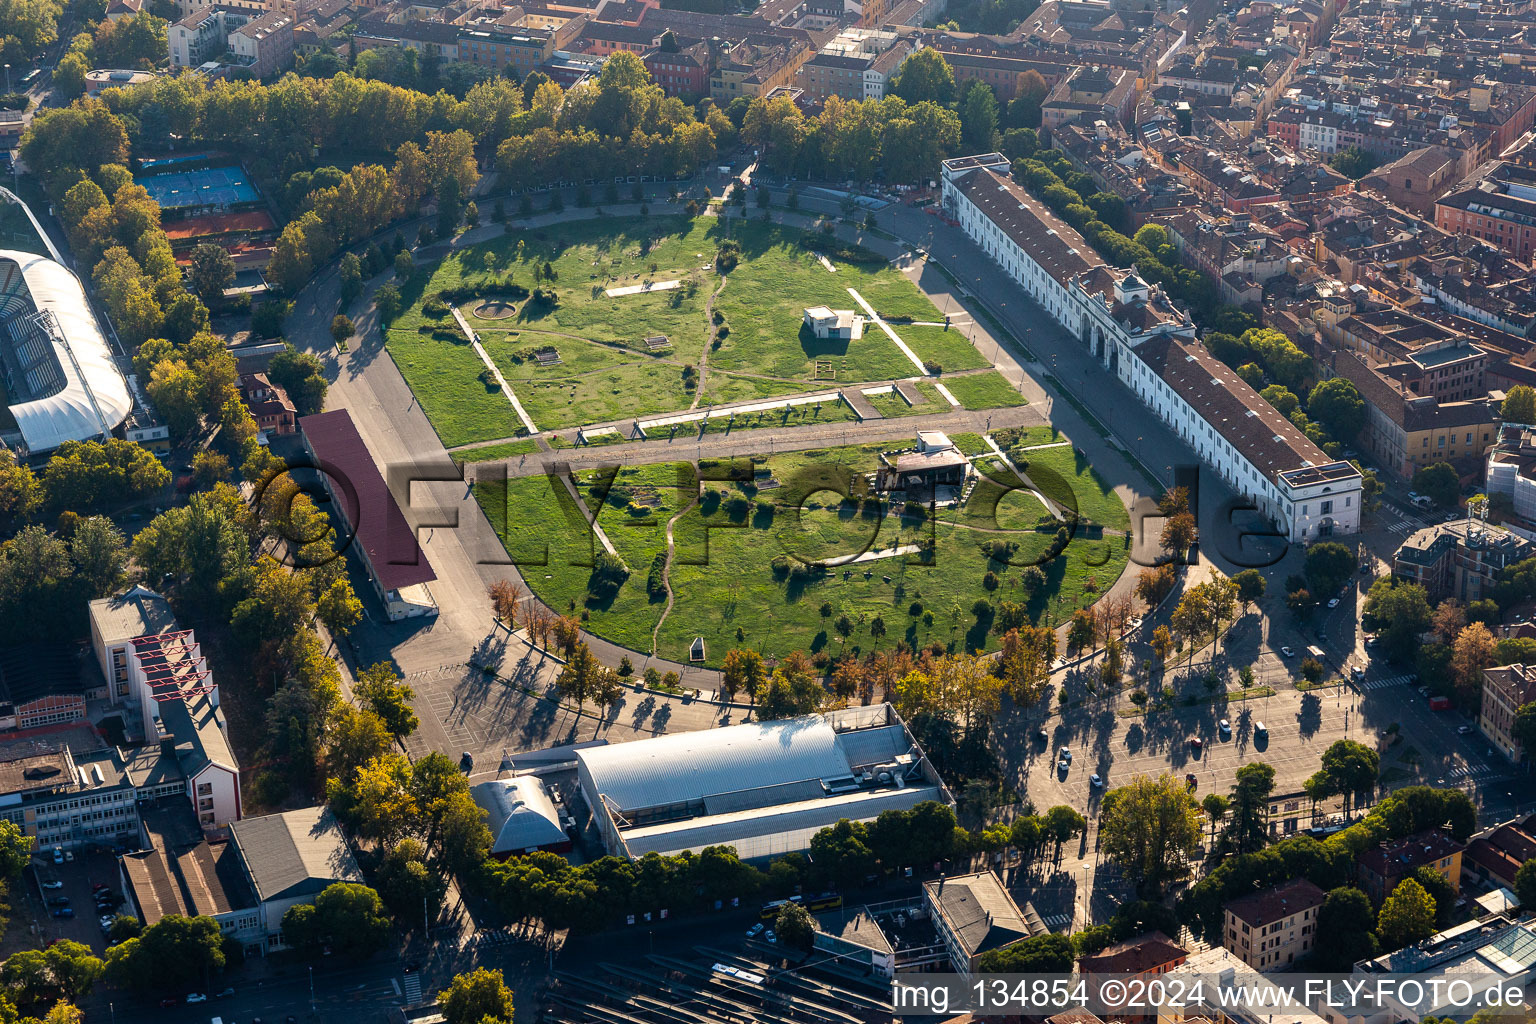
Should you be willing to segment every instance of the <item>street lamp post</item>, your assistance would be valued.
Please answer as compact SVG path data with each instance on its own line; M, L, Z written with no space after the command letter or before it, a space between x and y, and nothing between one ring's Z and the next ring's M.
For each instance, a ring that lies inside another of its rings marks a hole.
M311 998L311 1011L313 1017L317 1012L313 981L313 968L310 964L308 967L309 983Z

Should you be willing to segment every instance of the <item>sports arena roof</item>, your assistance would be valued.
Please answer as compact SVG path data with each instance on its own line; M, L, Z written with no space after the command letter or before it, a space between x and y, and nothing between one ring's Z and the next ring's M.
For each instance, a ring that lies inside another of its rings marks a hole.
M718 844L735 845L740 856L749 859L807 848L811 834L839 819L870 820L886 809L906 809L926 800L954 802L902 721L888 704L779 721L761 722L577 750L579 776L589 806L596 812L609 852L637 857L647 852L670 853Z
M14 250L0 250L0 279L8 292L22 285L37 310L51 313L63 341L56 337L51 342L65 384L55 393L9 406L28 449L34 453L52 450L67 441L98 438L121 424L132 413L133 404L127 384L96 321L80 282L68 269L46 257ZM12 283L18 270L22 281Z

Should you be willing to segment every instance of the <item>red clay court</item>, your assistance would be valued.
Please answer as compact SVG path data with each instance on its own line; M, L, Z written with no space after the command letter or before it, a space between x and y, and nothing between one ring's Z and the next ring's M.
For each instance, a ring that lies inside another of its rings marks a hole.
M243 231L257 232L276 230L276 225L270 214L263 210L252 210L239 212L201 216L172 222L165 224L164 229L168 237L173 240L184 239Z

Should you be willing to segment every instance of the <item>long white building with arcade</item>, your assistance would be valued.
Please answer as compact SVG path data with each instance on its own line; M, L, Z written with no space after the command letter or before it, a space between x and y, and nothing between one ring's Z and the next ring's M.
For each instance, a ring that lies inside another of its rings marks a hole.
M1332 459L1196 339L1195 323L1158 288L1142 280L1135 271L1110 268L1079 233L1011 179L1008 159L994 153L950 159L943 164L943 205L951 217L1046 313L1083 342L1105 369L1183 439L1229 486L1248 499L1294 543L1357 532L1360 524L1362 476L1350 462Z

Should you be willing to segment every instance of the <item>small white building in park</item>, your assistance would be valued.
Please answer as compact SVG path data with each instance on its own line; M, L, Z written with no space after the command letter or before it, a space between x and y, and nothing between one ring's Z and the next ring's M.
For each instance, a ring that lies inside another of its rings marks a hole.
M834 310L826 306L818 306L804 309L803 323L812 330L816 338L823 339L858 340L862 336L863 318L852 310Z

